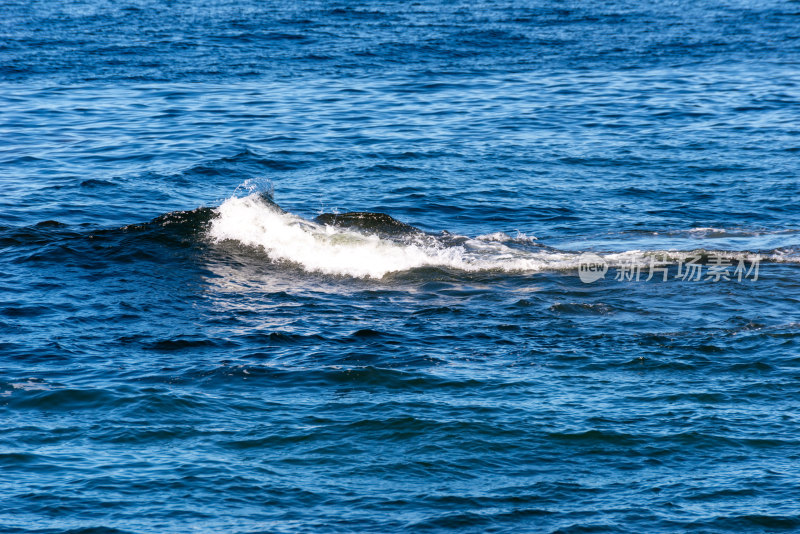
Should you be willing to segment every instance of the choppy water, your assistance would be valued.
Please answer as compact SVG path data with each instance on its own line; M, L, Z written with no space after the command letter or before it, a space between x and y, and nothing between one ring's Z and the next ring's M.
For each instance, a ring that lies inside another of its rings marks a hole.
M796 2L485 2L107 2L4 2L0 9L0 530L4 532L553 532L771 532L800 530L800 128L800 5ZM586 252L598 254L609 269L603 279L584 284L578 270ZM684 276L689 264L699 265L702 277ZM630 268L647 266L638 282Z

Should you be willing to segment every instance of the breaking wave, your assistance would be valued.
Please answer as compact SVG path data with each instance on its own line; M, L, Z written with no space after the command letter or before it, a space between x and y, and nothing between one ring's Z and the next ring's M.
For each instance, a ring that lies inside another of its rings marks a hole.
M357 212L341 214L324 214L311 221L284 211L266 195L253 193L246 196L228 198L216 209L209 228L209 236L215 243L232 242L263 250L272 261L292 263L309 272L356 277L380 278L391 273L426 267L433 267L471 272L482 271L535 272L546 270L573 270L580 265L582 251L563 251L543 246L536 240L523 235L513 238L501 232L471 238L447 233L432 235L380 213ZM699 256L703 262L712 257L719 257L729 260L747 260L796 262L800 257L794 249L781 250L764 253L733 251L694 250L633 250L605 253L603 257L611 267L634 261L668 264Z

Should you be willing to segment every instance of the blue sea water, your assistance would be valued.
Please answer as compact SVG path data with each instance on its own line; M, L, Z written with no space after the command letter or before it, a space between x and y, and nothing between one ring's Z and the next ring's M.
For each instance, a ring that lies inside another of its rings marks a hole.
M485 1L376 2L5 0L0 9L0 531L9 533L362 532L800 532L800 3L789 1ZM584 281L585 252L597 255L608 269L601 280ZM685 276L692 264L703 276Z

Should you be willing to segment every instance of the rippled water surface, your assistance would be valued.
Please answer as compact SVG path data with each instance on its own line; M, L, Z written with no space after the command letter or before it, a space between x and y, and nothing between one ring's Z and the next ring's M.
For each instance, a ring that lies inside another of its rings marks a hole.
M669 532L800 531L800 47L800 4L793 2L461 2L49 1L0 5L0 530L4 532ZM587 252L599 256L608 271L598 281L582 282Z

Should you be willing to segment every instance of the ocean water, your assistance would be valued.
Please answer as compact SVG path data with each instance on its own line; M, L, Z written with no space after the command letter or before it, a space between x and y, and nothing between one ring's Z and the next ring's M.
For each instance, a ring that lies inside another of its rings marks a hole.
M488 1L374 2L5 0L0 7L0 531L9 533L362 532L800 532L800 3L788 1Z

